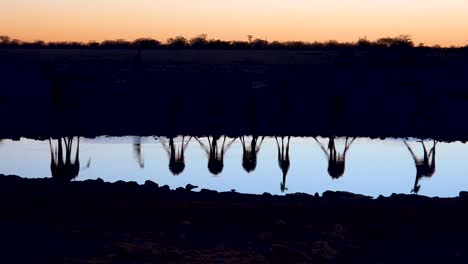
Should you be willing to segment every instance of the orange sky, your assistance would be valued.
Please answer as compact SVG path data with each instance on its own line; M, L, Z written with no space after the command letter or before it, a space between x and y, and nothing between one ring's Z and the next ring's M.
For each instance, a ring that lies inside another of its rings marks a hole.
M251 34L257 37L272 40L283 40L324 41L328 40L353 41L365 36L372 40L381 37L408 34L412 36L416 43L422 42L429 45L439 44L444 46L468 44L468 0L236 0L0 0L0 35L6 35L23 40L41 40L52 41L71 40L82 41L124 38L131 40L140 37L150 37L162 40L178 35L191 37L205 32L211 38L246 40L246 35Z

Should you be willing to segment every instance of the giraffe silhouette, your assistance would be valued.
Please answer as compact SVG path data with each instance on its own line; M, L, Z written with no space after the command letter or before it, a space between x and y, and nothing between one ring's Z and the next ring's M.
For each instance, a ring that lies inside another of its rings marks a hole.
M286 180L287 176L290 166L290 160L289 151L290 141L290 137L291 136L287 137L286 146L285 143L285 137L281 137L281 143L279 142L278 137L275 137L276 143L277 143L278 155L278 163L280 168L282 172L282 181L280 184L280 188L281 192L285 192L287 189L286 184Z
M68 76L64 73L58 71L53 64L48 75L51 79L52 83L49 93L51 109L50 116L50 125L51 133L57 133L53 136L60 136L63 134L77 134L77 129L79 129L80 121L80 110L81 100L80 95L77 90L72 88L72 77Z
M71 181L75 179L79 174L80 170L79 149L80 143L80 139L78 136L76 142L76 146L73 159L72 160L73 150L73 145L74 137L64 137L57 139L57 143L55 147L53 146L52 139L49 138L49 142L51 158L50 166L52 177L56 180L63 183ZM89 169L91 160L90 159L85 167Z
M242 165L245 171L249 173L254 171L256 169L257 163L257 156L264 139L264 137L260 138L260 143L258 143L258 136L253 136L249 145L247 145L244 136L240 136L240 140L242 144L243 152Z
M145 164L144 163L144 159L142 154L142 150L141 137L136 137L134 142L133 147L134 154L138 164L139 164L140 168L144 168Z
M219 143L222 137L218 136L213 136L212 138L208 137L208 148L199 138L195 138L199 143L206 153L208 157L208 168L210 172L214 175L219 175L222 171L224 167L224 155L235 140L234 139L226 145L226 136L223 136L221 146Z
M170 137L169 140L169 144L167 145L165 141L161 141L163 146L167 153L169 157L169 169L172 173L175 176L179 175L184 171L185 167L185 151L192 137L188 137L190 138L185 142L185 136L183 136L182 141L179 148L177 147L175 142L174 141L174 137Z
M436 154L436 147L437 141L433 140L433 144L432 148L428 152L426 147L423 141L419 141L422 145L424 153L422 158L418 158L412 149L406 141L403 141L412 156L414 160L416 168L416 174L414 186L411 192L416 194L419 192L420 188L419 180L425 177L429 178L433 176L435 172L436 168L436 162L435 158Z
M134 57L133 60L132 65L135 70L141 70L143 67L142 49L140 46L139 46L137 49L137 53Z
M250 94L246 99L244 105L244 114L246 119L248 123L249 128L253 131L256 131L257 127L258 120L257 105L254 95Z
M329 137L328 151L324 146L315 136L314 139L319 145L323 152L327 158L328 162L328 174L334 179L338 179L343 176L345 171L346 155L348 151L355 139L356 138L352 138L350 142L346 136L345 140L345 144L344 149L341 153L337 151L335 141L335 136Z

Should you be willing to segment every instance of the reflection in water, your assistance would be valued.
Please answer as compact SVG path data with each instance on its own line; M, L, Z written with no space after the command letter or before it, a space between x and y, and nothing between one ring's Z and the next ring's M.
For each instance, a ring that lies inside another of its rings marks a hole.
M66 137L57 139L57 143L55 148L52 143L52 139L49 140L51 159L50 167L52 176L55 179L61 182L67 182L72 180L76 178L80 171L79 150L80 140L78 136L77 138L74 158L72 161L72 157L73 145L74 137ZM88 168L90 165L90 159L87 164Z
M285 137L281 137L281 144L279 143L278 138L279 137L275 137L277 145L278 153L278 163L281 170L283 174L282 182L280 184L281 193L287 190L286 185L286 179L290 166L290 159L289 152L290 138L292 137L287 137L287 141L286 146L284 141Z
M209 146L208 147L204 144L197 138L195 138L200 144L207 154L208 156L208 169L213 175L217 175L221 173L224 167L224 155L231 145L235 140L234 139L226 145L226 136L223 136L222 144L219 145L220 136L214 136L212 137L207 137Z
M257 161L258 153L265 137L261 137L260 143L258 143L258 136L253 136L249 145L246 144L246 141L244 136L240 137L240 138L242 145L243 152L242 157L242 165L245 171L249 173L254 171L257 165Z
M167 144L162 138L161 142L169 157L169 169L172 173L175 176L180 174L184 171L185 167L185 151L192 137L188 137L190 138L185 142L185 136L183 136L179 147L177 147L173 137L169 138L169 147Z
M346 136L344 149L342 153L341 153L336 150L335 137L331 136L329 139L328 148L328 152L323 145L318 139L314 137L314 138L326 156L328 160L328 173L333 179L337 179L343 176L345 171L346 154L353 142L354 142L355 138L348 142L348 138Z
M136 137L133 145L134 155L136 159L138 164L139 164L140 168L144 168L144 159L142 154L141 137Z
M458 185L451 183L455 180L442 181L437 178L426 184L424 194L447 195L447 185L453 184L450 190L462 190L466 185L461 174L465 169L460 167L467 158L460 155L465 145L461 143L448 143L394 140L388 140L386 144L376 144L377 140L332 137L328 138L306 138L245 136L239 137L239 143L232 138L221 136L194 138L201 144L188 149L191 139L188 135L169 138L149 138L131 137L119 139L127 142L124 152L128 154L128 147L132 145L134 153L127 158L119 153L120 144L94 145L99 147L83 148L83 144L92 144L110 139L84 139L80 137L63 137L42 142L24 139L19 141L5 140L1 142L0 157L4 162L2 173L31 177L52 177L61 183L75 180L81 172L81 181L90 178L102 178L113 181L120 180L133 180L143 183L142 175L152 180L157 169L157 175L167 175L157 179L169 185L179 187L190 183L205 187L225 190L231 181L229 189L245 186L244 192L262 192L268 187L270 193L293 192L302 191L309 192L311 188L325 188L337 190L349 190L349 184L359 186L353 191L380 194L380 176L376 184L368 185L374 175L386 175L388 182L382 185L390 184L394 181L399 182L398 189L391 191L420 193L421 179L433 177L436 167L436 147L447 153L440 162L456 160L457 165L440 168L443 179L460 178ZM224 174L225 179L209 183L200 172L198 166L190 167L189 177L168 180L187 171L186 162L194 162L198 164L206 162L203 152L207 154L209 172L214 175ZM86 155L96 155L99 162L90 172L83 173L83 167L88 167L91 160L84 166L80 157L84 150ZM347 153L352 145L355 149L351 166L358 169L349 173L349 179L336 181L345 174ZM310 160L320 160L324 153L327 158L328 166L310 166ZM281 169L282 179L278 190L274 174L276 165ZM169 170L158 161L153 165L155 158L148 159L148 155L164 160L168 158ZM35 157L25 166L17 166L25 156ZM416 166L416 179L403 176L414 170ZM236 176L249 173L255 176L243 179ZM135 164L135 159L143 170L125 164ZM290 150L290 141L301 142ZM157 148L142 146L146 144L158 144ZM408 151L415 163L408 163ZM232 152L228 159L224 156L228 150ZM111 169L106 164L120 164ZM290 173L294 173L293 179L286 179ZM380 168L390 165L388 172ZM230 148L233 143L239 144L237 148ZM291 164L291 154L297 159ZM309 153L312 145L317 151ZM311 173L322 176L310 178ZM315 181L319 181L318 186L313 186ZM41 151L35 151L38 147L42 147ZM259 156L260 148L264 154ZM265 164L259 168L258 163ZM399 174L401 178L393 178ZM368 160L373 160L370 166ZM214 184L207 186L203 183Z
M428 177L429 178L433 176L435 172L436 166L435 157L436 145L437 143L434 139L433 145L428 154L427 149L423 141L420 141L422 145L424 151L423 158L418 158L412 149L405 140L404 143L408 149L412 156L414 160L416 168L416 176L414 186L412 192L417 194L419 192L420 188L419 180L424 177Z

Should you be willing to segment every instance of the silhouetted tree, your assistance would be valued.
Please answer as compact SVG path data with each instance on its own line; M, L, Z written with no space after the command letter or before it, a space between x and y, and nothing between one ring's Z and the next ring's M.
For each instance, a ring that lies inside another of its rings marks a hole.
M415 46L409 35L402 35L395 37L389 37L381 38L375 41L370 41L365 38L361 38L355 43L340 42L333 40L325 42L316 42L311 43L299 41L290 41L284 42L274 41L270 43L266 40L258 39L251 35L247 36L248 41L225 41L212 39L208 40L206 34L202 34L189 40L182 36L178 36L174 38L169 38L164 45L158 40L147 38L140 38L130 42L124 39L110 40L106 40L101 43L93 41L89 43L69 42L45 42L40 40L33 42L25 42L15 39L11 40L8 36L0 36L0 47L50 48L89 48L112 49L129 49L137 47L144 49L156 49L160 48L179 49L191 48L196 49L297 49L325 49L338 50L356 47L368 49L381 48L402 48L407 49ZM449 49L465 50L465 47L452 47ZM433 49L443 49L437 45L430 48ZM417 48L428 48L421 43Z
M399 35L401 36L393 37L394 38L390 37L381 38L376 41L376 44L381 46L388 47L412 47L415 45L414 44L409 35Z
M133 146L134 154L138 164L139 164L140 168L144 168L144 159L142 153L141 137L136 137Z
M132 43L123 39L118 39L116 40L107 40L102 42L100 46L104 48L119 49L126 48L130 48Z
M268 41L260 39L256 39L254 40L250 43L252 47L252 48L257 49L263 49L268 47Z
M250 43L243 41L233 41L230 43L230 47L233 49L249 49L250 47Z
M368 48L372 46L372 42L367 39L367 37L363 37L365 38L359 38L356 44L357 47L364 48Z
M311 43L307 43L300 41L291 41L284 43L280 43L282 48L295 49L300 49L309 48L310 44Z
M144 49L156 49L161 47L161 42L157 40L149 38L141 38L134 40L132 44L137 48Z
M208 41L207 48L214 49L230 49L231 47L231 42L227 41L217 40L212 39Z
M99 48L100 44L100 43L95 41L92 41L88 42L86 46L90 48Z
M188 42L187 39L181 36L178 36L174 38L169 38L167 41L167 45L169 48L182 49L187 47L188 46Z
M0 36L0 46L4 46L9 45L11 41L10 37L6 36L2 36L4 35Z
M207 48L208 46L207 34L201 34L197 36L191 39L190 39L189 43L192 48L200 49L203 48Z

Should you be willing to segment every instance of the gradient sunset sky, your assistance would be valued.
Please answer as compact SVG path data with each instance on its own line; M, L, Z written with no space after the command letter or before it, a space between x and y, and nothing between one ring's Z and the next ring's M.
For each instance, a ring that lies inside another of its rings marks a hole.
M83 41L113 39L121 38L131 40L141 37L150 37L162 40L179 35L189 38L205 32L209 37L230 40L245 40L248 33L262 39L286 41L291 40L316 41L336 40L341 41L355 41L361 36L373 40L380 37L410 34L416 43L422 42L429 45L439 44L444 46L468 44L468 0L234 0L0 0L0 34L27 41L39 39L49 41Z

